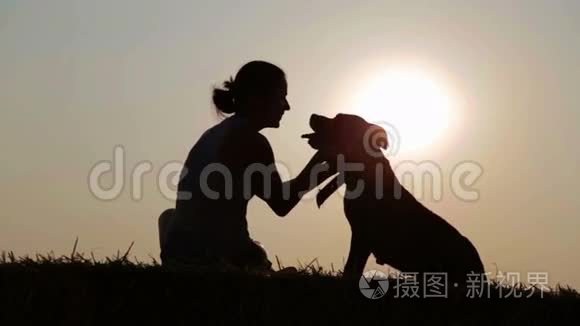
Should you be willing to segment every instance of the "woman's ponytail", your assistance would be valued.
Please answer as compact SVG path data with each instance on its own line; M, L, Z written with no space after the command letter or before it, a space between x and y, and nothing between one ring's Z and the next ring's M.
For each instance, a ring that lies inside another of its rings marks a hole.
M227 114L231 114L236 113L236 109L234 91L234 80L230 77L231 78L223 83L223 88L214 88L212 98L214 104L219 113Z

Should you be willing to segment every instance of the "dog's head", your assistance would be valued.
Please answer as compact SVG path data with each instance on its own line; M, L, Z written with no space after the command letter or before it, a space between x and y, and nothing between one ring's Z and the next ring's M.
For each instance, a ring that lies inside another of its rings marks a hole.
M312 114L310 120L310 126L314 132L301 137L309 139L308 143L315 149L320 150L331 156L342 155L349 161L366 161L368 158L381 156L381 149L386 149L388 145L387 133L384 129L377 125L369 123L359 116L346 114L338 114L334 118L330 118L320 115Z

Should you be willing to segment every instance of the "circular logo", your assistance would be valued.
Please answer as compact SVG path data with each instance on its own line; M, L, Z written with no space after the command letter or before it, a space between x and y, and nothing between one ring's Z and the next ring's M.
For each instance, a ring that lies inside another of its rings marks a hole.
M375 270L371 270L364 273L361 277L359 281L359 288L362 294L366 297L370 299L379 299L383 297L386 293L388 289L389 285L388 279L387 275L380 271Z
M385 121L377 121L372 123L374 126L368 129L363 136L363 145L366 153L376 158L383 156L395 156L400 149L401 138L396 127L390 123ZM386 148L383 150L377 151L378 148Z

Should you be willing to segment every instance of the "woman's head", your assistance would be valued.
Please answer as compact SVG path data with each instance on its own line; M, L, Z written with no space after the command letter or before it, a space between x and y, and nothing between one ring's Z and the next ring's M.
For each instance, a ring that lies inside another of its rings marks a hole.
M242 115L250 119L256 124L261 127L278 127L284 111L291 109L286 99L287 91L287 84L284 71L278 67L270 63L262 61L253 61L244 65L238 72L235 77L223 83L223 88L214 88L212 100L220 114L237 114Z

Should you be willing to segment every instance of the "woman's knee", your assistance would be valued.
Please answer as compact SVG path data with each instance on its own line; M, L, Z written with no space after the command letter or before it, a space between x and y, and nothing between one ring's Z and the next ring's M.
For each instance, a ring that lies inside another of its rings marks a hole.
M162 212L158 219L159 244L162 251L167 239L167 235L170 222L173 220L175 213L175 209L166 209L166 210Z

